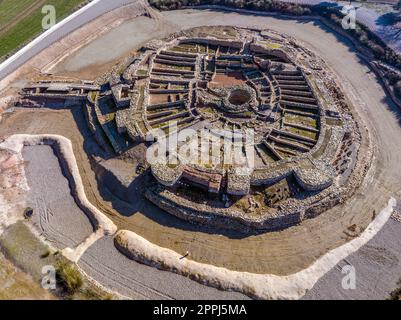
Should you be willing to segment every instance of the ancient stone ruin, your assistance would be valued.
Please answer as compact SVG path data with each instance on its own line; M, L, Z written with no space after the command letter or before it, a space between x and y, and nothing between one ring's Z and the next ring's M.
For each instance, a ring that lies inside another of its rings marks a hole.
M149 147L175 140L179 150L188 150L192 155L186 158L181 154L168 149L161 151L167 160L147 161L145 174L153 175L153 184L144 191L146 198L169 213L194 223L243 231L272 230L286 227L315 216L351 194L362 174L362 164L358 164L359 129L337 84L324 62L292 38L268 30L260 31L237 28L219 27L206 34L195 28L171 36L167 39L150 42L95 83L34 83L23 89L23 103L38 106L48 103L71 104L71 99L83 103L89 127L102 147L116 156L124 154L130 149L144 143Z

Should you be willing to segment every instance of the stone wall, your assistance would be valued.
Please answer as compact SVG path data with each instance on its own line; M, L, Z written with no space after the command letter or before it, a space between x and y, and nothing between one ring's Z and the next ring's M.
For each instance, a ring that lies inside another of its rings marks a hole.
M206 205L184 200L181 198L177 198L174 194L167 191L163 193L158 193L157 191L148 189L145 193L146 198L162 209L175 216L191 223L204 225L210 227L226 229L230 229L241 232L248 233L269 231L282 229L300 223L303 219L303 212L298 212L275 216L271 216L251 217L248 215L232 209L218 209Z

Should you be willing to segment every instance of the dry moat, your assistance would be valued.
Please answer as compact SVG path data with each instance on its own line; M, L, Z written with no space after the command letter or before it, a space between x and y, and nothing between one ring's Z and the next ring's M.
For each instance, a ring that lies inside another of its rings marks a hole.
M113 166L102 168L102 172L109 172L120 185L110 187L118 198L125 198L129 186L135 184L148 200L169 214L201 226L232 230L243 233L258 233L285 228L317 215L350 197L365 173L366 161L360 150L361 135L350 105L324 61L291 37L268 30L260 31L222 26L190 29L159 40L152 40L96 81L67 82L41 81L27 85L21 93L20 105L57 108L69 106L82 107L89 128L109 159L115 158L125 161L129 170L118 170ZM151 161L146 157L147 149L161 143L162 134L167 138L178 137L178 147L188 149L198 156L184 159L181 155L166 150L164 155L174 162Z

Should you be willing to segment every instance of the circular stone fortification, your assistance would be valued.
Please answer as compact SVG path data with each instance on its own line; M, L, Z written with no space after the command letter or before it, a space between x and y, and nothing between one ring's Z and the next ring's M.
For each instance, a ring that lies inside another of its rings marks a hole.
M168 137L178 136L186 130L192 130L195 134L178 142L179 147L190 145L197 152L188 159L178 152L164 151L175 163L148 160L155 183L144 192L147 198L165 211L190 222L245 231L264 231L287 227L314 216L344 200L356 185L354 170L358 167L360 133L336 80L322 60L292 38L269 30L259 31L238 28L229 36L216 26L211 34L200 36L196 28L175 34L164 40L153 40L138 51L137 55L128 61L121 76L116 73L109 83L113 100L116 105L115 119L118 135L111 134L111 144L117 153L120 139L136 143L146 141L161 133ZM101 105L105 96L97 96L92 103ZM230 147L215 144L230 141ZM149 144L156 147L158 138Z

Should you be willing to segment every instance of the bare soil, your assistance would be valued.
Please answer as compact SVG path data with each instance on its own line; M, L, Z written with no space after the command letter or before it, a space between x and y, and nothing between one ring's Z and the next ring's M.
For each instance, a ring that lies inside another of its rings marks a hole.
M210 87L213 88L224 87L228 87L238 85L244 85L246 80L242 75L242 73L230 73L228 74L216 74L211 83L210 82Z

